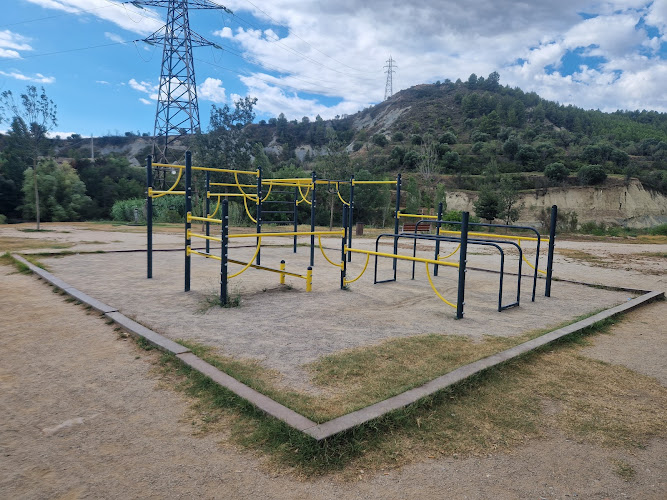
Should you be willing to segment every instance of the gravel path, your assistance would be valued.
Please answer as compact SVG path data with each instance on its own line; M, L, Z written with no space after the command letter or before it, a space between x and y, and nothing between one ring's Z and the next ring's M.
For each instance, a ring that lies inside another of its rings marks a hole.
M642 450L612 450L570 441L559 435L529 442L511 452L466 459L424 459L402 469L363 475L354 483L335 476L306 480L272 470L263 459L230 446L225 435L195 437L187 417L189 400L165 388L152 366L157 356L138 349L133 343L123 340L101 318L67 302L34 277L16 274L9 268L0 266L0 332L3 348L0 352L0 480L0 497L14 499L61 498L123 498L345 499L528 498L624 498L663 499L667 494L665 456L667 442L655 440ZM644 330L664 325L663 304L656 304L629 317L619 328L641 318ZM622 460L638 471L632 481L626 482L613 472L613 460Z

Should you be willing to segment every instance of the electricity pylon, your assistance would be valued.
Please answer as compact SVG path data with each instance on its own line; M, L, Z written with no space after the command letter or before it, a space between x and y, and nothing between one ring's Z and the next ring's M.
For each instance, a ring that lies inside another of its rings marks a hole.
M181 155L169 151L169 146L176 141L188 135L197 133L200 129L200 123L195 74L192 52L193 47L211 46L221 48L190 29L188 9L221 9L231 14L230 10L223 6L207 0L138 0L131 3L137 6L167 7L167 23L142 41L152 44L163 43L163 52L154 129L154 142L153 149L154 161L164 163L175 160Z
M386 68L387 80L386 79L385 93L384 100L386 100L393 95L393 73L395 73L394 68L398 67L394 65L394 61L390 54L390 58L386 61L387 65L383 67Z

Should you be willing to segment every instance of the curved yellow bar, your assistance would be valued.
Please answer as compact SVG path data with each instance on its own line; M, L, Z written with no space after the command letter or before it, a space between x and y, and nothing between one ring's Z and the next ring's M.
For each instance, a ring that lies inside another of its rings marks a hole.
M265 197L261 200L263 202L267 200L271 192L273 185L272 183L269 187L268 191Z
M217 198L217 203L214 211L212 214L208 214L207 217L208 218L213 218L217 213L219 209L221 204L221 199L219 195ZM210 193L209 194L210 196Z
M435 293L443 302L452 307L456 309L457 307L456 305L446 299L438 292L433 283L430 273L429 266L428 268L429 264L428 262L425 263L426 267L426 271L429 283L430 283L432 289Z
M535 270L535 266L530 263L522 252L522 258L523 260L528 266L534 270ZM546 276L547 272L543 270L537 269L537 272L542 274ZM517 242L520 247L521 244L521 239L518 239Z
M336 192L339 198L344 205L349 206L350 206L350 203L346 202L342 197L339 190L339 186L337 182L337 188L336 186L337 191Z
M179 170L179 172L177 178L175 182L169 189L162 193L157 195L153 195L152 198L155 199L164 196L168 193L173 191L180 181L180 180L182 176L183 170Z
M446 259L450 257L456 253L457 253L461 246L460 242L459 244L454 251L447 255L448 256L442 257L443 260L444 259ZM441 258L439 255L438 257L438 260L440 260Z
M238 175L235 173L234 175L236 183L237 183L236 186L243 195L245 198L249 198L256 202L256 204L258 199L257 195L251 195L245 192L239 183L238 179Z
M330 259L329 258L324 251L321 240L321 235L318 234L318 240L320 249L325 259L331 264L342 269L343 268L343 264L337 264L335 263Z
M245 210L248 216L251 220L253 223L257 223L257 219L253 218L249 211L247 204L247 198L245 195L244 198L243 198Z
M362 271L361 271L360 275L355 278L351 280L344 279L344 283L346 285L352 283L356 281L361 278L361 277L365 272L368 266L370 258L370 254L367 254L366 262Z
M228 275L228 280L237 276L241 274L246 271L246 270L252 266L252 263L255 259L260 249L261 243L261 237L259 237L258 240L257 246L254 254L248 263L238 272L229 276Z
M311 186L308 186L308 188L305 195L303 193L300 185L299 184L298 189L302 199L301 201L297 201L297 205L304 201L308 204L312 204L312 202L307 199L306 196L308 196Z

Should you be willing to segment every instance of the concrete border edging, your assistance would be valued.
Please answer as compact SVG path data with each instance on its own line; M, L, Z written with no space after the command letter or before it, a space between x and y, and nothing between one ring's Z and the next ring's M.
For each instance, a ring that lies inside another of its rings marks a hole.
M573 333L580 331L604 320L647 304L664 296L664 292L652 291L582 320L490 356L461 367L417 387L369 406L320 424L314 422L246 385L198 357L185 347L155 332L120 313L117 309L107 305L89 296L16 254L12 254L12 258L26 265L32 272L73 297L97 310L134 336L144 339L156 347L173 355L185 364L266 413L293 428L321 441L405 407L481 372L504 363Z

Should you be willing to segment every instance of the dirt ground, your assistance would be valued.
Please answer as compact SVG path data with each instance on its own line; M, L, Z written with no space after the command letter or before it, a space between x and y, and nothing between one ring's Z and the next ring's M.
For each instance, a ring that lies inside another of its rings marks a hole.
M642 449L615 449L573 441L558 434L525 443L509 452L465 459L428 457L403 468L359 476L362 480L350 482L335 474L319 478L298 478L289 471L276 471L264 458L232 446L225 433L196 437L188 417L189 400L165 386L154 367L157 354L138 349L133 343L122 339L103 319L67 302L34 277L17 274L10 267L0 267L0 409L0 498L317 498L665 498L667 492L666 442L655 439ZM607 335L595 337L595 344L581 351L584 355L623 365L667 383L665 364L667 349L667 303L660 302L631 313ZM642 265L621 265L613 255L626 255L629 262L650 260L648 269L659 270L664 263L665 245L628 245L610 248L593 242L562 242L560 246L598 256L596 263L559 254L556 267L558 277L651 289L665 289L665 273L642 273ZM99 242L80 245L84 250L140 248L144 236L59 226L51 233L24 233L19 236ZM95 276L112 275L94 282L100 289L113 280L118 270L108 265L118 256L134 270L133 254L120 254L107 261L108 255L96 254L48 260L56 274L76 285L76 261L84 272L97 265ZM169 291L165 302L152 303L148 311L167 316L171 306ZM637 474L628 481L614 472L616 463L628 464ZM624 301L624 294L606 292L594 299L602 303ZM306 298L299 280L282 297ZM129 304L146 279L139 279L126 288ZM418 287L425 292L422 302L437 300L422 277ZM555 301L562 290L579 290L577 286L554 283ZM203 275L194 274L193 285L207 292ZM416 285L404 279L402 293L418 293ZM164 246L179 244L181 237L164 234ZM198 260L196 273L205 272L210 261ZM167 253L159 253L160 265L171 266ZM1 226L0 239L16 229ZM456 325L444 315L435 323ZM254 292L265 296L282 294L260 290ZM248 290L263 284L247 280ZM530 303L522 298L522 309L530 309ZM494 320L503 321L504 313L495 313ZM345 292L324 289L322 295ZM362 294L353 289L355 304ZM544 297L533 306L545 307ZM156 268L156 281L160 281L160 268ZM80 288L91 294L90 284ZM184 294L175 287L173 297Z

